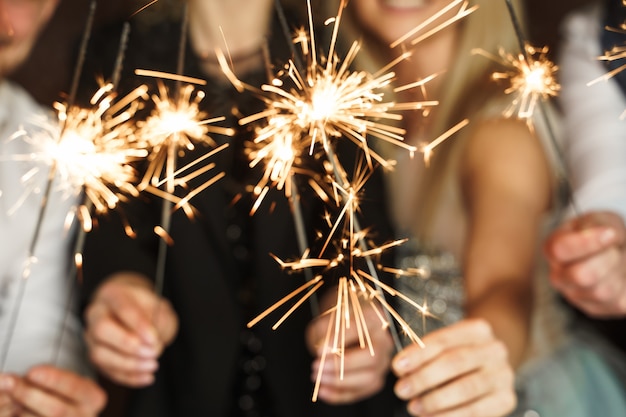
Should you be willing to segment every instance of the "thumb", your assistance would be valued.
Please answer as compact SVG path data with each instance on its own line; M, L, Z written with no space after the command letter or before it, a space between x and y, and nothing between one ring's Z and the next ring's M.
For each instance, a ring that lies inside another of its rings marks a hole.
M154 322L158 338L162 341L164 345L169 345L174 339L178 331L179 325L178 318L171 304L167 299L161 298L156 307L155 318Z

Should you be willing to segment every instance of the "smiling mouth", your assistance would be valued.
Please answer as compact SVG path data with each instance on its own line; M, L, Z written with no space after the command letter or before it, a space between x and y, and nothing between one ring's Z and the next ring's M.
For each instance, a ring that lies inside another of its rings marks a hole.
M426 5L427 1L425 0L383 0L382 3L386 6L391 8L400 9L411 9L423 7Z

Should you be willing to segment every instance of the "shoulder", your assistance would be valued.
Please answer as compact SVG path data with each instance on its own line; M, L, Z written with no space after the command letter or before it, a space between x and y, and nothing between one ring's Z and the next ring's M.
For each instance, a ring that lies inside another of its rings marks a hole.
M471 131L466 147L466 156L465 160L469 163L488 160L514 159L540 157L543 153L541 143L536 135L526 122L523 120L508 118L494 118L476 122Z
M496 189L512 194L517 194L525 199L537 199L537 203L543 205L549 198L550 191L553 183L552 172L546 150L541 141L525 121L514 119L499 118L479 122L474 127L468 140L461 164L461 176L471 192L484 192L491 189Z

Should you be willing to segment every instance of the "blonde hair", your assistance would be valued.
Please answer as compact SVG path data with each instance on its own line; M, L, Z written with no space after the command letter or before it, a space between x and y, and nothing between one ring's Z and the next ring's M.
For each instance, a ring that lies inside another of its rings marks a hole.
M478 5L478 9L455 24L459 26L457 36L456 49L452 56L451 65L444 74L438 98L439 103L432 115L433 119L429 132L436 137L465 118L470 119L470 126L462 130L455 139L446 141L438 146L423 177L420 202L413 231L423 238L428 234L427 226L437 207L439 194L448 174L449 161L458 151L471 131L471 122L474 116L496 101L502 101L505 87L492 80L491 76L494 72L502 70L502 65L484 56L471 53L476 48L496 55L502 50L516 54L520 51L520 40L504 0L468 0L470 6ZM363 46L354 65L373 73L389 62L389 48L371 35L360 30L355 17L348 7L345 19L341 23L342 34L346 35L344 42L360 38ZM522 0L513 0L512 3L518 20L523 29L524 15ZM326 13L337 13L339 0L327 1Z

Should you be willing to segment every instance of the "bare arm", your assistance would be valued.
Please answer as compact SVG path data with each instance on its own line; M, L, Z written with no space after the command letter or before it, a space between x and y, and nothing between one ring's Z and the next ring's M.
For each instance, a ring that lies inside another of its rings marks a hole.
M465 193L469 230L464 252L464 270L467 319L427 335L424 339L425 347L409 346L393 358L393 370L399 378L395 388L397 396L408 401L408 410L413 415L435 415L439 416L478 415L489 417L501 417L511 412L515 405L514 368L521 362L529 337L533 268L542 215L548 206L550 193L548 169L540 146L523 124L513 121L498 121L479 126L467 145L461 172L461 181Z
M494 333L506 344L512 365L517 366L522 359L528 340L532 299L533 275L542 222L550 204L551 178L549 167L540 142L532 136L524 123L512 120L502 120L487 123L479 128L468 147L464 172L466 196L469 213L469 230L464 269L468 317L484 317L493 327Z

